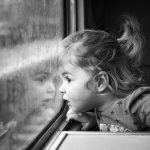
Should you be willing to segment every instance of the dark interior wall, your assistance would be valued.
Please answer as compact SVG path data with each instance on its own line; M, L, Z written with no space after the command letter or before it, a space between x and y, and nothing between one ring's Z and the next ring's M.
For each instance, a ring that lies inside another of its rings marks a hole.
M143 49L144 54L141 67L145 71L147 80L150 82L150 34L150 5L148 0L85 0L85 28L88 29L99 29L107 31L113 33L117 35L120 25L120 19L121 15L125 14L129 14L135 16L138 20L139 21L141 26L141 30L144 35L146 40L145 45Z

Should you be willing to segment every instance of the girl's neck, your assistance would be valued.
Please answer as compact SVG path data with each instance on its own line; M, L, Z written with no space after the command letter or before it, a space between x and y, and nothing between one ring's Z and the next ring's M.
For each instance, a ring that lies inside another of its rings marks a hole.
M100 94L99 97L99 105L98 106L100 107L97 107L98 110L103 111L107 110L109 108L116 102L120 100L120 99L116 97L111 94Z

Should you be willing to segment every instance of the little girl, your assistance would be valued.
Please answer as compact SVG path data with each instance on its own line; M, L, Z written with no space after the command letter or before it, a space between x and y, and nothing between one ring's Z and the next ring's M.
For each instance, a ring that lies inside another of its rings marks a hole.
M117 39L107 32L99 30L100 31L88 30L80 31L69 36L62 41L62 47L58 57L58 68L61 74L62 79L62 83L60 90L63 94L63 98L68 102L69 110L67 114L67 119L74 119L82 123L84 129L92 127L97 121L100 131L122 132L131 131L146 131L150 129L150 87L144 86L141 74L139 68L141 56L141 51L143 44L143 39L140 34L139 25L135 18L126 16L123 26L123 33L121 37ZM88 113L88 111L93 109L94 107L95 113Z

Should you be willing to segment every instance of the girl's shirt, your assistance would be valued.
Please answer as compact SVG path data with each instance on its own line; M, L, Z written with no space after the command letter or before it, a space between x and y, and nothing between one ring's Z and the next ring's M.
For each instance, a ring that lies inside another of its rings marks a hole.
M106 110L102 112L96 109L95 112L96 112L96 116L100 131L105 132L123 132L146 131L150 130L150 87L141 87L136 90L131 94L125 98L122 99L114 103L111 107Z

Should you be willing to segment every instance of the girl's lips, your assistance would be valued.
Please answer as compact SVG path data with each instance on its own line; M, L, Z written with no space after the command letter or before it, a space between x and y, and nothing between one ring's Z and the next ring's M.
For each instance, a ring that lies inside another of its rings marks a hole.
M69 100L65 99L63 100L67 101L67 104L70 109L71 105L71 104Z
M71 106L71 102L70 104L69 100L67 104L70 109Z
M42 101L42 106L51 106L49 105L52 100L51 98L47 99L46 99Z
M51 98L43 100L43 102L50 102L51 100Z

